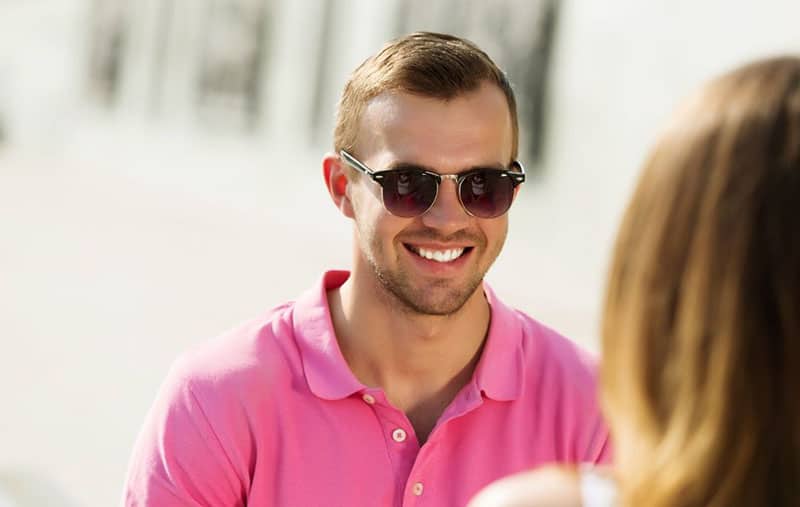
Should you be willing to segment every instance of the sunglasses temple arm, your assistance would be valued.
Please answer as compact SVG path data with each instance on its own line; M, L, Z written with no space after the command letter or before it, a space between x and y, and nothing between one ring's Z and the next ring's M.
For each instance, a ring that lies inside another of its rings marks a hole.
M516 160L515 159L514 164L519 168L519 172L522 176L520 183L524 182L527 178L526 179L527 174L525 169L523 165L520 161Z
M375 172L371 170L344 150L340 150L340 155L348 165L371 177L374 177Z

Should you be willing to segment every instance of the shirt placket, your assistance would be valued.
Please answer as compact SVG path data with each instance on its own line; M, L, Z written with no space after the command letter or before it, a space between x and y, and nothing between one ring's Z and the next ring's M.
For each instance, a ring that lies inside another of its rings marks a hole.
M403 507L407 507L427 505L439 505L441 499L445 496L441 491L437 492L436 487L444 488L449 486L435 483L447 475L440 470L433 470L433 463L445 461L447 460L436 460L440 442L450 437L447 428L449 422L463 416L469 412L478 408L482 403L482 398L477 389L472 386L468 387L458 395L443 413L440 421L432 431L427 442L419 450L408 474L403 493Z
M387 400L383 392L379 389L366 389L361 395L363 401L372 408L375 414L385 441L386 450L393 468L395 479L395 498L400 499L403 494L402 488L406 483L410 472L414 464L420 449L413 427L404 413L391 405Z

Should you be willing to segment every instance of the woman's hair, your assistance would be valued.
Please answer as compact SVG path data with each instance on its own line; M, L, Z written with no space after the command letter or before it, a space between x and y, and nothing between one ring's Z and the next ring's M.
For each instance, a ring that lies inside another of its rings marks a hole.
M611 266L602 327L603 362L601 375L604 406L613 432L623 506L658 507L800 506L800 57L782 57L750 63L711 82L681 109L649 156L618 235Z

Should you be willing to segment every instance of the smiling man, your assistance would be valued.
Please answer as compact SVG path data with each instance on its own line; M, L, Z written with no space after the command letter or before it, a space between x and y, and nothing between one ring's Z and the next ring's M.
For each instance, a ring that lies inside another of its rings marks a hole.
M323 157L323 177L335 206L354 223L352 271L329 271L309 292L182 358L174 367L150 413L134 449L122 502L128 506L460 506L493 479L545 463L599 462L607 459L607 434L596 403L593 365L568 340L499 300L482 279L502 249L508 231L508 211L526 176L517 159L518 131L514 95L506 78L485 53L468 41L442 34L416 33L391 42L355 70L342 94L334 137L335 152Z

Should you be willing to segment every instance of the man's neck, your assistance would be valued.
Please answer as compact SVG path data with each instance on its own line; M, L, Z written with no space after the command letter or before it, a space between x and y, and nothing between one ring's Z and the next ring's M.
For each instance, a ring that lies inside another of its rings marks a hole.
M328 292L328 300L338 341L344 357L356 377L367 386L382 388L393 405L406 413L413 425L421 442L425 440L441 414L462 387L469 382L479 359L489 325L490 309L480 286L459 311L449 316L421 315L399 310L385 298L378 297L358 288L350 278L342 287Z

